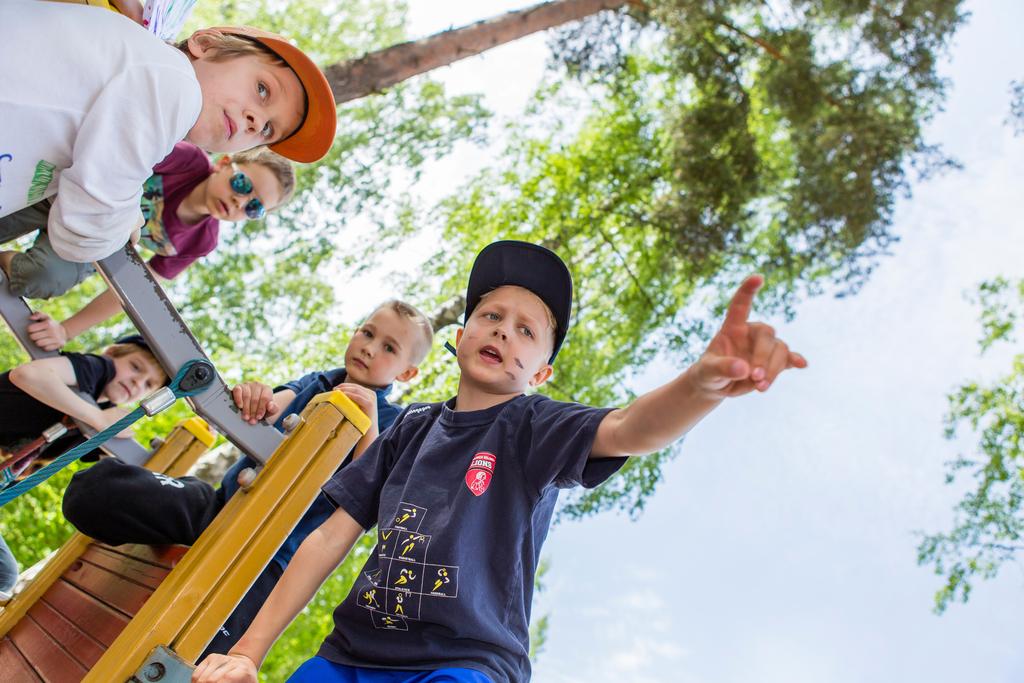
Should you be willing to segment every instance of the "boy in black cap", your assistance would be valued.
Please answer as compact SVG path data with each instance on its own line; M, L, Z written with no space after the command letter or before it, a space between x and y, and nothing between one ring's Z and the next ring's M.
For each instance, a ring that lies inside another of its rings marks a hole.
M323 491L339 508L303 544L252 625L227 656L211 656L196 669L193 682L256 681L256 669L274 641L343 558L364 529L377 528L377 546L346 599L334 612L335 627L314 658L304 663L289 681L384 682L464 681L508 683L530 679L528 624L535 570L560 488L580 485L593 488L623 466L627 456L655 452L674 442L725 398L767 389L783 369L806 366L806 361L775 337L771 327L747 320L761 277L748 277L733 298L724 323L701 359L677 378L620 409L594 408L523 393L546 382L569 325L572 296L571 276L560 259L545 248L521 242L497 242L481 251L470 275L465 326L457 335L457 357L461 372L457 396L444 403L411 405L359 460L338 472Z
M132 335L118 340L99 354L67 352L58 356L30 361L0 375L0 465L21 469L29 462L34 467L63 453L86 438L74 431L43 446L37 454L33 443L45 431L69 417L76 418L100 432L126 415L116 404L134 403L168 383L168 378L141 335ZM0 537L0 601L7 599L17 577L17 562ZM34 453L21 455L18 451L31 449ZM81 397L79 393L89 396L95 404ZM131 436L130 430L125 430L120 436Z
M100 432L127 414L115 406L135 402L168 383L168 378L143 338L136 334L119 339L100 354L65 352L58 356L34 360L14 368L0 376L0 450L13 451L23 443L39 437L42 432L67 416L78 419ZM64 452L59 441L46 448L53 456ZM80 392L94 399L95 405L82 398Z

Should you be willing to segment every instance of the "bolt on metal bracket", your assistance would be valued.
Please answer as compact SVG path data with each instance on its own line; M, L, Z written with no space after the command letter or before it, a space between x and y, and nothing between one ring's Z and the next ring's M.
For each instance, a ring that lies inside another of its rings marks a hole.
M150 654L128 682L129 683L189 683L195 667L177 655L173 650L162 645L156 647Z

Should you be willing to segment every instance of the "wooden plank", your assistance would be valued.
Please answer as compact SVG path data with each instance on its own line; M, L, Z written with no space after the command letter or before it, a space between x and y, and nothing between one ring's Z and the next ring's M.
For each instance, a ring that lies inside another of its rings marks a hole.
M129 615L134 615L141 607L152 593L152 589L148 588L86 561L80 560L72 564L62 578L107 604Z
M40 601L33 606L28 614L48 635L86 669L90 668L97 662L106 649L86 632L89 627L88 622L75 624L44 601Z
M95 547L111 553L114 553L168 569L172 569L181 559L188 550L189 546L173 545L159 546L132 544L128 544L117 546L112 546L96 543Z
M40 572L0 613L0 637L6 634L50 588L77 559L91 541L81 534L75 533L47 563Z
M73 585L62 580L55 583L42 599L57 612L73 623L81 625L87 629L89 635L105 647L109 647L129 622L130 617L115 610Z
M154 590L169 572L167 568L161 567L113 552L103 547L92 546L82 555L81 559L116 575L147 587Z
M21 683L36 683L42 680L32 669L24 657L17 649L7 636L0 641L0 671L3 675L5 681Z
M38 674L48 683L80 683L88 671L47 634L30 616L26 616L12 629L9 636L12 642L25 657Z

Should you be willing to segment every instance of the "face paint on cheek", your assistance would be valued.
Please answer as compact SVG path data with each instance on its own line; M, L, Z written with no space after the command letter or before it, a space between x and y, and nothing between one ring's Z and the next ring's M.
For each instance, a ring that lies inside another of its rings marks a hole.
M515 381L516 377L512 372L506 371L506 374L510 380Z
M523 364L522 363L519 358L514 358L514 361L517 366L521 369L525 369Z

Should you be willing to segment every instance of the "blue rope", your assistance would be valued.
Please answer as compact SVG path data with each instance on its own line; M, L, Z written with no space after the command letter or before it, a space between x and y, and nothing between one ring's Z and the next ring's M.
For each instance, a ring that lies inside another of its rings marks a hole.
M21 481L0 489L0 507L42 483L81 457L89 453L133 424L145 415L145 410L140 406L127 415L81 444L73 447ZM192 360L184 364L168 386L174 394L175 400L200 393L206 389L206 385L190 391L181 390L179 385L189 370L198 361Z

